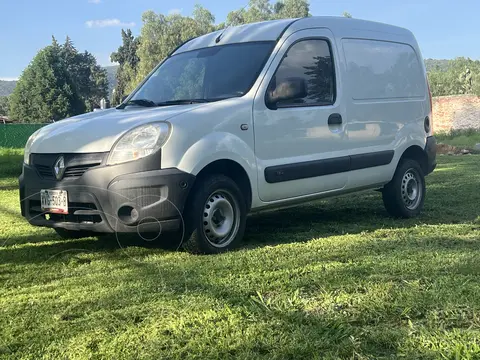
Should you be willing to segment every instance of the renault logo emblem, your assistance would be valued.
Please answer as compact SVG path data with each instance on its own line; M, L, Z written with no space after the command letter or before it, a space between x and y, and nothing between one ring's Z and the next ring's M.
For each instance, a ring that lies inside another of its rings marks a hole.
M56 179L59 180L63 177L65 169L65 164L63 155L61 155L56 161L54 165L54 171Z

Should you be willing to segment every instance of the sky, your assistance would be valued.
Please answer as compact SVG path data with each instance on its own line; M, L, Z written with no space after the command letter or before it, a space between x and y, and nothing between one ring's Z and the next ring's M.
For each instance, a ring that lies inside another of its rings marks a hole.
M178 0L172 1L158 0L0 0L0 79L17 79L24 69L39 50L50 43L52 34L61 43L68 34L73 41L78 50L92 52L101 66L110 65L110 54L121 45L121 28L131 28L135 35L140 34L142 13L147 10L165 14L177 12L189 17L197 1L211 11L216 17L216 24L224 21L229 11L244 7L249 0ZM407 28L415 34L424 58L449 59L460 56L469 57L476 60L480 59L480 26L478 18L480 11L480 0L310 0L310 12L314 15L340 15L346 10L356 18L382 22Z

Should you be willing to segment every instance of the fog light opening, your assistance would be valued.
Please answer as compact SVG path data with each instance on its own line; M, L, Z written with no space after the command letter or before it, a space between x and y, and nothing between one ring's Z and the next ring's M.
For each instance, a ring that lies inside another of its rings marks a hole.
M139 215L137 210L131 206L129 205L124 205L119 208L117 212L118 219L123 223L126 224L133 224L137 222Z

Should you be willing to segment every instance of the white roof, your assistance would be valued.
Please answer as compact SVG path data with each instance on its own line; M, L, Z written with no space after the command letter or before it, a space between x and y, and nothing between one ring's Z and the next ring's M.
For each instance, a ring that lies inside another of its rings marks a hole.
M366 33L381 33L401 39L412 38L412 33L405 29L390 25L370 21L341 17L316 16L297 19L286 19L260 22L232 27L207 34L188 41L173 53L176 54L201 48L227 44L257 41L276 41L283 35L286 37L295 32L303 29L325 27L335 32L337 36L341 37L350 35L357 32ZM216 40L221 33L222 35L220 40L217 44Z
M226 29L213 32L193 39L187 42L176 51L175 54L192 50L219 45L223 45L233 43L237 43L257 41L275 41L280 35L295 19L286 19L282 20L277 20L254 23L233 27L229 27ZM222 35L220 41L216 44L216 39L221 33Z

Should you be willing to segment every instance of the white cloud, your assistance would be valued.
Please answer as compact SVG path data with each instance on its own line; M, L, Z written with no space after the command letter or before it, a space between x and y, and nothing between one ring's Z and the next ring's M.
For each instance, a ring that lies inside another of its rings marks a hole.
M103 1L101 0L88 0L88 3L97 4L101 3Z
M86 27L90 28L101 27L99 28L108 27L134 27L136 23L132 22L123 22L118 19L103 19L101 20L89 20L85 22Z
M181 14L183 10L183 8L172 8L174 9L170 9L168 12L168 15L179 14Z
M7 81L16 81L19 79L15 77L0 77L0 80Z

